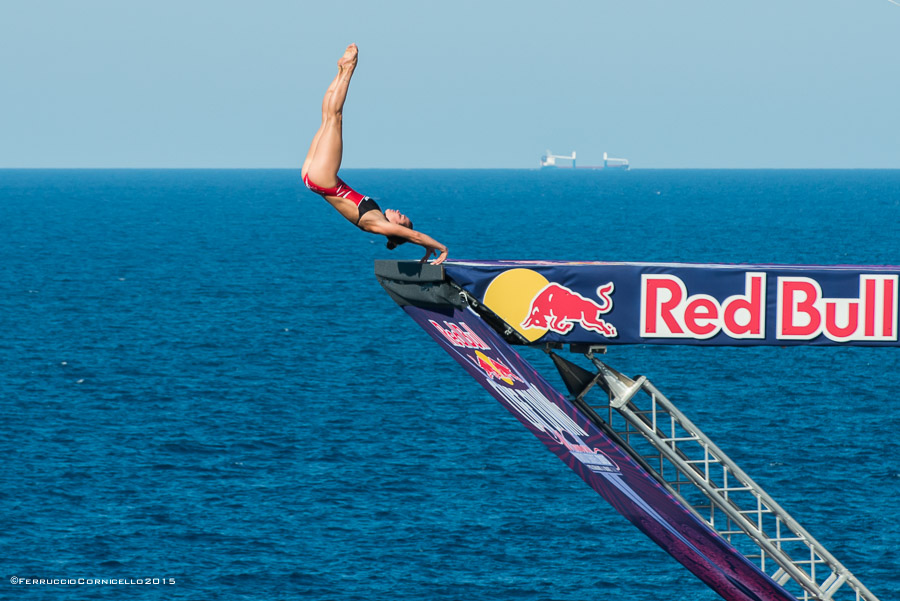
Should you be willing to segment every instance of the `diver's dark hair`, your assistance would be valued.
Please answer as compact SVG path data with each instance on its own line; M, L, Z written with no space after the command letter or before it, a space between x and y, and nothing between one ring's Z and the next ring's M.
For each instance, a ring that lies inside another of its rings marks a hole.
M387 249L392 250L408 241L407 239L397 236L388 236ZM410 220L409 229L414 229L412 221Z

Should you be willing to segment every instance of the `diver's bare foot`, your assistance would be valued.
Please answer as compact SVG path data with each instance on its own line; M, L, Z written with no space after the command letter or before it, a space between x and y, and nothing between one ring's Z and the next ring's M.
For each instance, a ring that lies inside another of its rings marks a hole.
M338 62L338 66L341 71L348 69L352 70L356 67L358 60L358 48L356 44L352 43L347 48L344 54Z

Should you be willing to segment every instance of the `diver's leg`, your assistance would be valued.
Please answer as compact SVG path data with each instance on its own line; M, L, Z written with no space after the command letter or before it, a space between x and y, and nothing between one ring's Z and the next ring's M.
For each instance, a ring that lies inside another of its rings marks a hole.
M348 91L350 80L357 63L358 50L355 44L350 44L343 57L338 61L339 71L334 88L323 102L323 123L314 142L314 148L311 147L312 157L307 167L307 172L311 181L322 187L335 187L338 180L337 174L341 164L343 147L342 138L342 112Z
M325 125L327 110L332 95L340 77L340 71L332 81L327 89L323 99L322 108L322 120L319 128L313 138L301 169L301 176L305 176L312 160L320 137Z

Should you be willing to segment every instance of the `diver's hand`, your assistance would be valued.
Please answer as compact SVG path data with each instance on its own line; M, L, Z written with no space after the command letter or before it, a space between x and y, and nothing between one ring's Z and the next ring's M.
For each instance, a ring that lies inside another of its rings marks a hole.
M439 256L431 263L434 265L438 265L445 261L447 257L448 253L447 247L443 247L439 252ZM420 262L426 262L432 254L439 250L437 249L426 247L426 253Z
M448 255L448 250L445 245L440 251L438 258L432 262L432 265L439 265L445 261ZM432 252L430 249L429 254Z

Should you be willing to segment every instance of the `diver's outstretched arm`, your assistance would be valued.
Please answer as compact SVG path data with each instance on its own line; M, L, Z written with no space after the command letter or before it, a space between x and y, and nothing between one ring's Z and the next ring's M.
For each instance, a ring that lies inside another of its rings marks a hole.
M448 251L447 247L429 236L423 233L398 224L392 223L386 220L378 220L361 226L365 231L376 234L387 236L395 236L406 240L422 247L426 248L426 253L421 262L426 261L433 253L438 252L438 257L431 264L438 265L444 262L448 255Z

